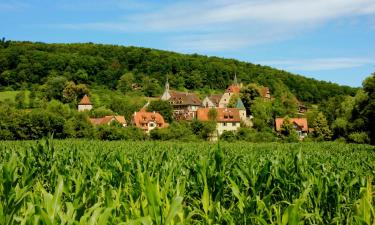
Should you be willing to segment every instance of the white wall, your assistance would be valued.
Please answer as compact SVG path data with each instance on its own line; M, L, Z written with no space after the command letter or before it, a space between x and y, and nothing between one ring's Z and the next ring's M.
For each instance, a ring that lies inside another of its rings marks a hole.
M220 135L225 131L236 131L239 127L240 129L240 122L236 122L234 123L230 122L226 123L222 122L218 122L217 125L217 131L219 134Z
M87 110L89 111L92 110L93 106L91 105L78 105L78 110L79 112Z

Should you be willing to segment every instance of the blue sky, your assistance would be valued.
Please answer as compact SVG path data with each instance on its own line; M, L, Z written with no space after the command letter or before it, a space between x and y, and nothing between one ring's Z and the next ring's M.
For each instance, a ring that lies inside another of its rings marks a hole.
M114 0L58 0L54 1L40 0L0 0L0 35L12 40L24 40L54 43L88 42L148 47L187 53L194 53L231 58L267 65L321 80L325 80L352 86L361 86L362 80L375 71L375 0L221 0Z

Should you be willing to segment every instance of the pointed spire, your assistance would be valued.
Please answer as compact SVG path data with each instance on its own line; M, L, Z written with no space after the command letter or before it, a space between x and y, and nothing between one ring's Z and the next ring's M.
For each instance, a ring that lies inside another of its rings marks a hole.
M236 73L235 71L234 81L233 82L234 85L238 85L238 83Z
M168 74L166 77L165 90L165 91L169 91L169 85L168 78Z

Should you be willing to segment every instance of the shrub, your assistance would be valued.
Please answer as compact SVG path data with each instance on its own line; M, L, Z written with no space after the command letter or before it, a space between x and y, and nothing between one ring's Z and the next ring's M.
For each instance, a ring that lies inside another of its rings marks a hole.
M362 144L366 144L370 143L370 140L367 133L365 132L355 132L350 134L349 133L348 140L349 142L353 143Z

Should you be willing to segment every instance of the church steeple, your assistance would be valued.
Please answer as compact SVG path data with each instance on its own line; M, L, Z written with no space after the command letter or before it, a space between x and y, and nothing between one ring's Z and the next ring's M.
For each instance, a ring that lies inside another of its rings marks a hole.
M235 71L235 73L233 82L234 83L232 84L237 86L238 84L236 73Z
M170 88L168 80L168 76L167 76L165 85L165 89L163 95L161 96L161 100L165 100L166 101L170 99L171 97L170 93L168 92L170 92Z
M165 91L169 91L169 86L168 77L167 75L165 86Z

